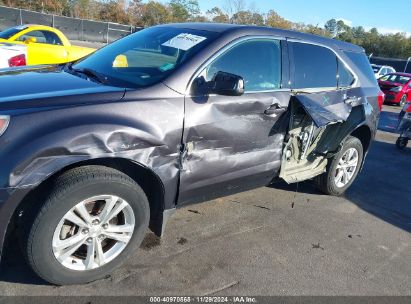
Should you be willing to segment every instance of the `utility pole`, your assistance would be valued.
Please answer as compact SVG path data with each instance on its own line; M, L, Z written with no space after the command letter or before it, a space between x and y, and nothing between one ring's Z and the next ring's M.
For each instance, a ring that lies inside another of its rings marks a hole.
M405 66L404 71L405 72L406 72L408 65L408 64L411 60L411 57L409 57Z

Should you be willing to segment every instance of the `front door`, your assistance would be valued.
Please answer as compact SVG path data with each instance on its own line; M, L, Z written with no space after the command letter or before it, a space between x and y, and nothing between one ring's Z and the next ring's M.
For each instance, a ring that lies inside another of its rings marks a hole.
M63 44L60 38L53 32L45 30L34 30L23 34L16 40L21 41L25 41L30 38L34 38L36 42L31 42L27 44L28 62L29 65L46 64L57 64L67 62L68 57L68 53L66 48Z
M277 174L280 167L284 135L289 120L284 116L290 100L290 92L283 84L288 82L283 75L287 75L288 59L282 55L283 41L275 39L261 38L251 38L236 42L230 47L225 49L209 63L205 67L197 78L202 78L209 82L218 71L226 72L243 77L245 85L245 93L241 96L225 96L209 94L186 96L185 105L185 124L183 138L185 150L182 156L179 202L181 204L212 198L250 188L266 185Z

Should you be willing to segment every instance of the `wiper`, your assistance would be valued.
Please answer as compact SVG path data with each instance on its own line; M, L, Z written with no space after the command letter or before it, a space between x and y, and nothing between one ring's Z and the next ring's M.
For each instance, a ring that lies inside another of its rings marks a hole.
M70 67L70 69L78 73L81 73L85 75L94 79L103 84L107 84L107 77L101 75L97 72L93 70L88 68L76 69Z
M74 68L73 67L74 62L70 62L64 67L67 69L76 73L80 73L85 75L89 77L87 78L92 78L100 83L105 84L107 84L107 77L106 77L91 69L87 68L78 69Z

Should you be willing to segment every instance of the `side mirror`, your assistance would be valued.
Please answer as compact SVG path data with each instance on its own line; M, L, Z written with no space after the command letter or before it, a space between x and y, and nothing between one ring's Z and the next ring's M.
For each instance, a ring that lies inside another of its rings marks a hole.
M37 41L35 37L30 37L26 39L25 38L24 43L28 44L32 43L36 43Z
M215 75L211 81L210 92L215 94L229 96L241 96L244 92L244 79L240 76L233 74L219 71Z

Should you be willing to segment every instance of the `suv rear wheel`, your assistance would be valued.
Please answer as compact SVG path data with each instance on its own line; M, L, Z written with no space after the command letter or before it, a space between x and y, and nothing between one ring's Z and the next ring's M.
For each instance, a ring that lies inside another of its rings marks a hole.
M25 221L25 229L23 229L23 248L28 262L32 269L41 277L47 281L59 285L86 283L106 276L121 264L138 249L148 225L149 217L149 204L144 192L132 179L120 172L110 168L95 166L87 166L68 171L56 180L39 211L28 215L31 220Z
M316 178L316 182L318 187L323 193L336 196L341 195L346 191L353 182L358 174L363 160L363 148L359 139L351 136L345 140L342 150L334 156L328 163L326 172Z

